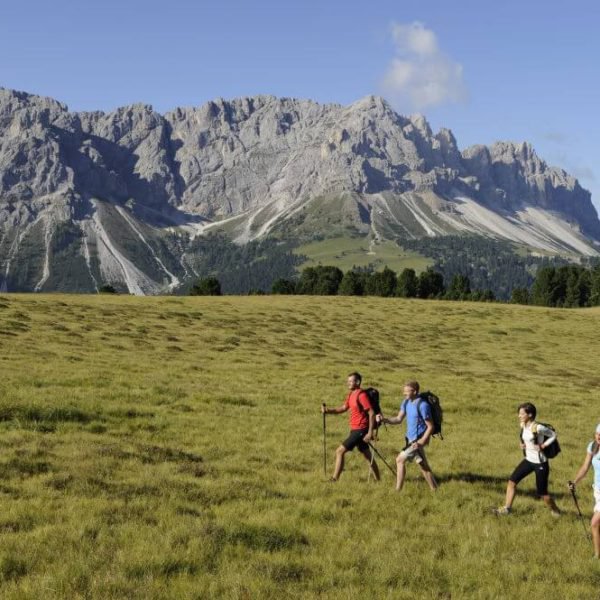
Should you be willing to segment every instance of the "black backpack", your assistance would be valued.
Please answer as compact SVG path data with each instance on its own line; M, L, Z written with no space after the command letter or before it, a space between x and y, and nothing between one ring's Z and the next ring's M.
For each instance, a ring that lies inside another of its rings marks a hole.
M420 407L422 402L428 403L431 409L433 428L432 436L438 436L443 441L442 429L443 415L443 410L441 406L439 397L430 391L427 391L419 394L420 401L419 404L419 414L423 414L420 411Z
M376 388L371 387L361 390L366 394L369 399L372 408L374 412L375 416L382 414L380 403L380 396L379 392ZM374 427L374 431L378 431L377 430L382 423L375 420Z
M561 452L561 448L557 437L552 443L542 450L543 453L547 459L553 459ZM532 429L532 433L534 433L537 437L538 433L537 428L535 428L535 425L542 425L547 428L556 433L555 429L552 425L545 423L538 422L534 422ZM520 433L520 438L522 444L523 442L523 431L521 428ZM522 453L526 454L525 449Z

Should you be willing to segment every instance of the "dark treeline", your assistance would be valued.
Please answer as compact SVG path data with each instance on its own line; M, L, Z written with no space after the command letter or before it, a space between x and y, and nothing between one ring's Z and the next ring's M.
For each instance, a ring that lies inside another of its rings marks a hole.
M453 276L449 285L445 285L443 274L429 268L417 275L414 269L406 268L399 274L386 267L381 271L374 272L355 268L344 273L339 268L332 266L305 267L298 280L279 279L273 283L272 294L326 295L367 296L463 300L495 300L492 290L472 290L468 277L458 274Z
M482 301L496 301L495 295L491 289L472 289L469 277L459 273L452 276L449 284L445 285L443 274L430 267L417 275L413 269L404 269L399 275L387 267L375 273L365 269L354 268L345 273L335 266L316 266L303 269L298 279L278 278L273 282L271 294L369 296ZM524 287L513 289L510 302L553 307L583 307L600 305L600 264L587 267L577 265L543 266L538 270L531 289ZM221 291L218 278L210 277L198 281L189 292L195 295L219 295Z
M596 263L593 267L587 267L576 265L566 265L558 267L552 266L545 266L540 268L537 273L531 291L524 289L517 289L513 290L512 302L544 306L572 308L594 306L600 306L600 265Z
M245 245L237 245L219 234L200 236L194 239L188 254L195 257L192 268L200 280L217 278L223 294L245 294L253 290L270 290L274 281L280 278L290 278L294 276L296 269L306 258L293 253L290 245L270 239L250 242ZM180 293L198 293L198 281L185 287Z
M490 301L495 299L491 290L472 290L468 277L458 274L452 277L450 284L446 288L443 275L430 267L418 275L413 269L405 269L398 275L387 267L377 272L355 268L344 273L336 266L316 266L303 269L298 279L277 278L271 288L271 294L325 295L368 296L437 299ZM218 279L212 277L199 280L192 288L190 293L196 295L219 295Z
M552 258L518 254L510 242L483 238L478 236L447 236L449 237L423 238L412 240L403 240L399 242L403 247L417 252L434 260L433 268L444 276L448 282L458 272L468 277L472 287L479 289L490 289L498 299L508 301L514 289L531 289L537 269L546 264L557 266L569 264L566 260L559 257Z
M402 246L433 258L434 265L417 275L413 269L405 269L398 274L386 267L383 271L373 272L371 268L353 268L345 273L335 266L307 267L297 277L296 268L307 258L293 253L291 244L266 240L238 246L219 234L195 238L190 254L195 257L193 268L199 279L178 292L202 295L264 293L283 294L345 295L489 301L495 300L554 307L580 307L600 305L600 259L589 259L586 265L574 265L559 257L518 256L510 243L476 237L449 237L402 241Z
M537 269L542 265L551 264L557 266L568 263L563 259L522 256L517 255L511 243L472 236L456 236L413 240L398 240L402 246L434 259L433 270L441 274L445 282L451 282L457 273L468 278L471 290L490 290L497 299L510 301L513 289L531 289ZM196 237L186 255L195 259L189 263L198 278L218 277L224 294L245 294L251 291L260 291L267 293L272 290L273 283L280 279L293 280L296 276L296 270L307 258L292 252L293 242L283 243L270 239L255 241L243 246L236 245L221 234ZM352 280L343 284L346 289L361 289L361 272L353 270ZM379 295L377 288L381 285L376 278L362 294ZM189 285L179 293L189 293Z

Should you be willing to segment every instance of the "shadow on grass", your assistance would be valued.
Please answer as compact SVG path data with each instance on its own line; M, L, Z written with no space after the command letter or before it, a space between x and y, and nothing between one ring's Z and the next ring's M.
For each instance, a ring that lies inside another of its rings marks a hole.
M58 424L63 423L71 423L86 424L94 420L103 420L98 414L85 412L73 406L53 407L25 406L0 406L0 422L14 422L26 429L32 429L44 433L51 433L55 431Z
M253 550L262 550L268 552L277 552L299 546L308 546L309 542L306 536L298 532L287 532L268 527L245 524L239 524L225 534L225 539L227 543L234 544L241 544Z
M0 479L7 480L16 477L30 477L47 473L52 470L51 464L45 461L30 460L22 458L14 458L5 463L0 463Z
M5 555L0 560L0 581L13 581L24 577L29 572L29 565L24 561L11 555Z
M484 484L490 486L497 486L504 492L508 480L507 476L501 477L493 475L488 475L469 472L460 472L458 473L452 473L445 475L436 475L437 483L444 483L456 481L464 483L477 484ZM532 485L535 485L535 480L532 476L529 481L525 480L518 485L517 490L517 494L534 498L540 498L536 492L535 489L530 489ZM550 488L550 494L556 498L563 498L570 494L565 492Z
M481 483L495 485L500 485L498 484L506 485L508 477L503 477L467 472L460 472L456 473L452 473L445 475L436 475L436 479L441 483L455 481L467 483Z

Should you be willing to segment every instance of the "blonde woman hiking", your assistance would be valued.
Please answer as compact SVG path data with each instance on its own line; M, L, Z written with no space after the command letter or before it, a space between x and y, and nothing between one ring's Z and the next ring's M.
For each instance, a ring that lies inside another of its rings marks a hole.
M593 515L590 524L594 549L594 559L600 559L600 424L598 424L595 431L594 440L588 444L586 456L573 481L569 481L569 487L574 494L577 484L585 477L591 466L594 471L594 481L593 486L595 503Z

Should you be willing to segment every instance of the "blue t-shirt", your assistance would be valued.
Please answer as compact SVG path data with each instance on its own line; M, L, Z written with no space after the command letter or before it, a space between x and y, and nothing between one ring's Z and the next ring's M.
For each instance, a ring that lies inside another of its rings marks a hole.
M426 430L427 426L424 420L432 420L431 408L428 402L417 396L413 401L406 399L402 402L400 410L404 411L406 415L407 427L407 431L406 436L409 442L413 442L420 438Z
M598 452L592 456L592 466L594 470L594 487L600 490L600 452ZM593 448L594 442L591 442L588 447L586 451L590 454L594 453L593 452Z

